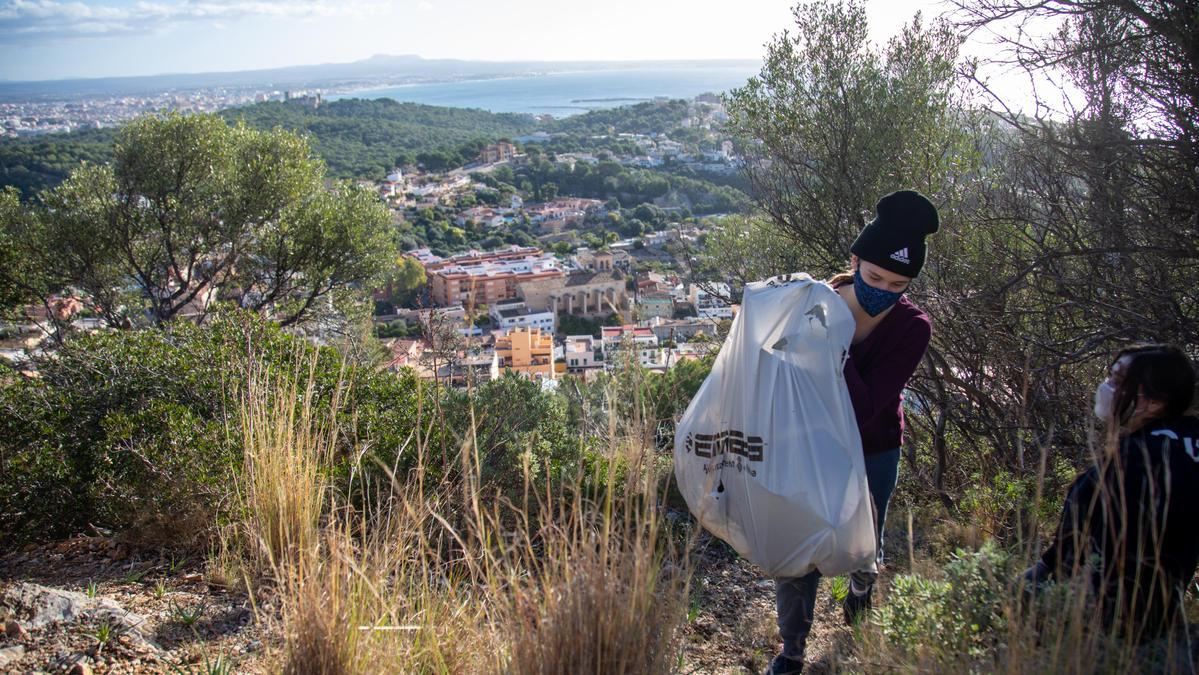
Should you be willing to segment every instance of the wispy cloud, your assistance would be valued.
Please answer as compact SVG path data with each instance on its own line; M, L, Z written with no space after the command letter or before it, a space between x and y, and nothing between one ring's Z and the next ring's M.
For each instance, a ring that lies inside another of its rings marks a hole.
M361 14L369 10L367 4L356 0L183 0L176 2L160 2L144 1L123 5L54 0L0 0L0 40L33 41L55 38L79 38L150 33L181 23L216 22L228 23L245 17L262 16L281 18L316 18L350 14ZM387 2L374 3L375 11Z

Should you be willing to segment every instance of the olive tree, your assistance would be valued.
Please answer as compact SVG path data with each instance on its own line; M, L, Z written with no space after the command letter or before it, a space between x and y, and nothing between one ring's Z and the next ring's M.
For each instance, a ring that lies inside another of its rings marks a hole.
M807 271L825 273L844 268L851 242L879 196L900 188L916 188L944 203L953 184L945 178L972 156L955 107L955 65L961 40L944 22L927 27L918 15L883 48L871 43L863 2L820 0L794 7L794 29L779 34L768 44L762 72L726 96L730 127L748 158L746 167L755 200L762 211L801 248Z
M371 191L342 182L326 188L324 163L314 157L305 139L284 130L258 131L242 125L231 127L214 115L172 115L139 117L119 132L111 165L80 165L62 185L39 196L41 203L26 214L39 222L13 242L32 258L45 260L53 271L51 284L77 286L111 326L130 326L144 320L157 325L180 316L203 317L218 300L226 300L288 325L303 321L344 291L353 290L360 294L396 260L387 211ZM13 232L17 218L5 217L5 231Z

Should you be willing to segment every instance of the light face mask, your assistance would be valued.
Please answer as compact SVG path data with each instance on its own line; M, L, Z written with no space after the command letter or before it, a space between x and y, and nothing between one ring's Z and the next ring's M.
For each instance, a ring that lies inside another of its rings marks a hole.
M1115 387L1110 381L1105 380L1096 390L1094 400L1094 414L1100 419L1105 422L1109 421L1113 415Z
M903 294L902 292L893 292L875 288L866 283L861 275L860 268L854 272L854 285L855 295L860 306L871 317L877 316L895 304Z

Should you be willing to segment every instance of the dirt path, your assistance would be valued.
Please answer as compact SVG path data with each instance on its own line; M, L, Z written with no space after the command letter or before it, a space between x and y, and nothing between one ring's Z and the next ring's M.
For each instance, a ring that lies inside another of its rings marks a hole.
M145 649L118 632L102 645L98 636L102 622L85 620L32 629L19 636L0 633L0 659L17 655L0 666L0 672L145 673L211 671L204 665L222 657L238 673L260 672L264 643L273 640L255 622L252 608L244 595L205 582L199 561L162 553L134 553L109 538L79 537L65 541L29 548L0 557L0 599L17 584L33 583L114 601L123 609L147 619L140 630L158 649ZM695 552L692 602L685 631L685 646L679 673L742 674L763 672L779 646L775 622L774 583L720 541L708 537ZM807 673L828 673L840 670L852 656L852 637L825 580L818 597L816 621L808 642Z
M762 673L779 648L775 615L774 582L718 540L710 539L700 544L693 580L692 605L685 633L687 639L680 673L735 674ZM831 596L829 580L823 580L817 602L815 622L807 643L806 673L828 673L838 671L852 651L852 631L844 625L840 607Z

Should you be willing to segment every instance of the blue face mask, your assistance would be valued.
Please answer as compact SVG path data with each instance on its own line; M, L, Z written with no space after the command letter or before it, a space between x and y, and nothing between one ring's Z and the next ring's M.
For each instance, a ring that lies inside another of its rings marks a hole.
M868 285L862 277L860 269L855 271L854 278L854 285L855 295L859 304L869 316L874 317L885 311L896 303L904 292L895 292L879 289Z

